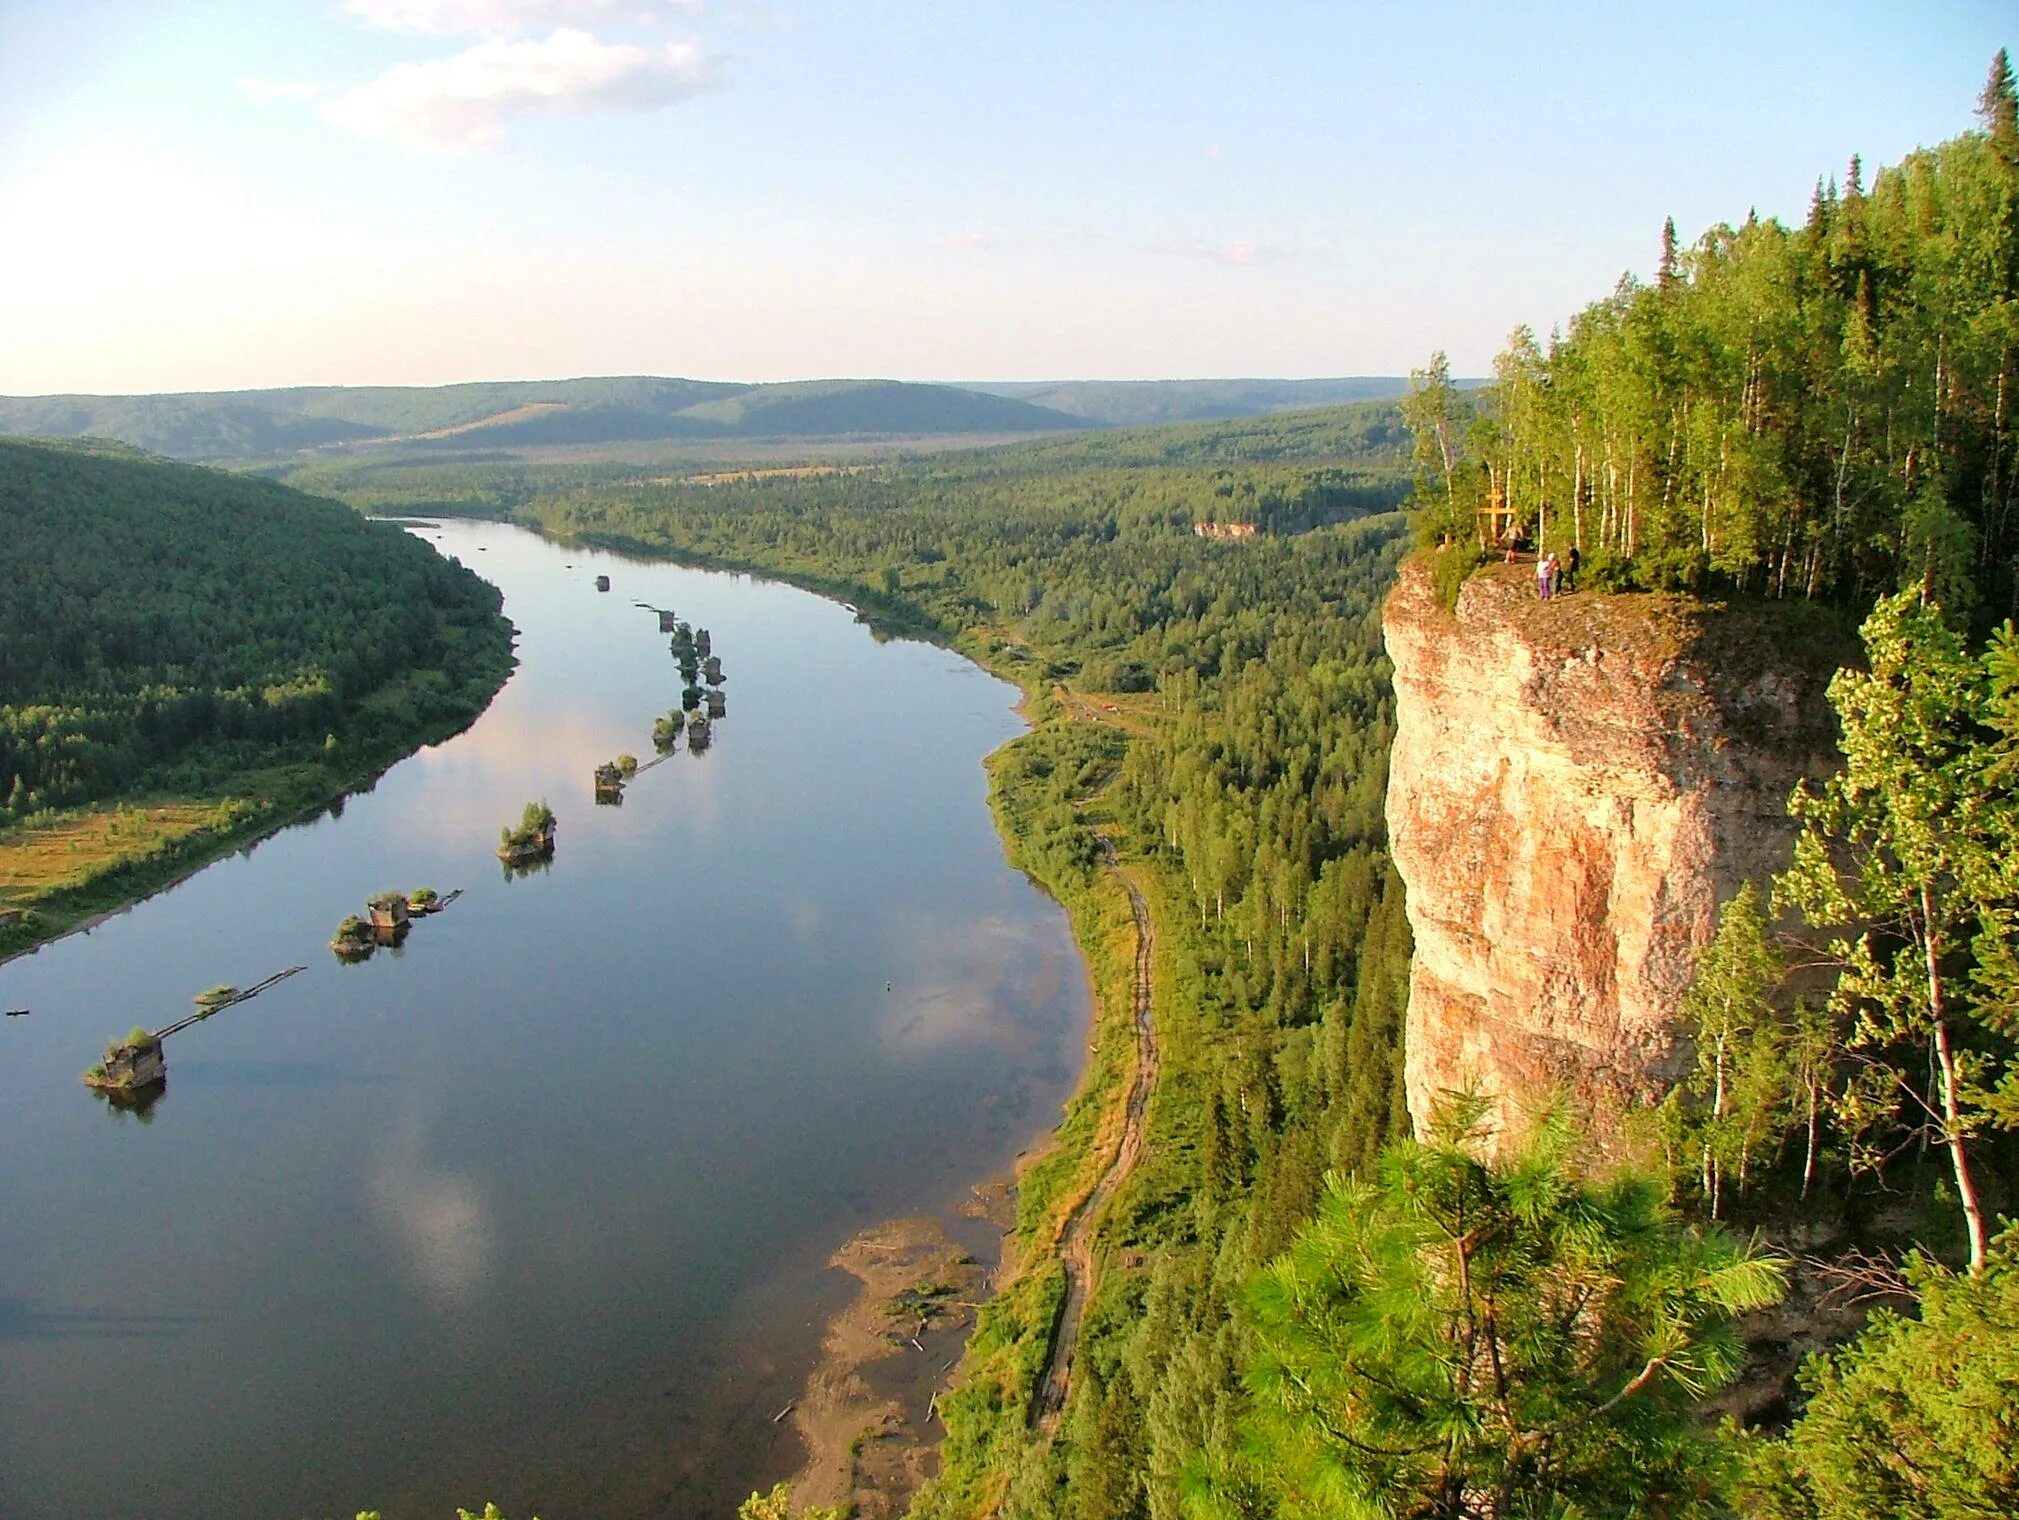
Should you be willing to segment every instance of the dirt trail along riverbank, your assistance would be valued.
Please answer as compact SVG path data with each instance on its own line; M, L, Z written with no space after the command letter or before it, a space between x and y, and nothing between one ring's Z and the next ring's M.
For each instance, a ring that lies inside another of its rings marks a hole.
M1132 994L1137 1057L1120 1144L1093 1188L1068 1217L1057 1247L1067 1281L1045 1366L1031 1410L1031 1425L1047 1436L1053 1434L1065 1404L1080 1325L1094 1281L1096 1264L1092 1236L1100 1211L1133 1172L1144 1148L1147 1106L1158 1072L1158 1049L1151 1015L1155 930L1143 894L1118 865L1111 839L1101 839L1107 861L1128 894L1137 937Z

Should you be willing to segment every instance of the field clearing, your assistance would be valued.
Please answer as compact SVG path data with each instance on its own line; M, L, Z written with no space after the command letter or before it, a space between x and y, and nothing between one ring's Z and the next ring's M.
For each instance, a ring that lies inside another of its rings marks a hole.
M216 803L174 801L90 810L0 833L0 907L26 907L50 893L83 886L111 867L178 842L219 822Z

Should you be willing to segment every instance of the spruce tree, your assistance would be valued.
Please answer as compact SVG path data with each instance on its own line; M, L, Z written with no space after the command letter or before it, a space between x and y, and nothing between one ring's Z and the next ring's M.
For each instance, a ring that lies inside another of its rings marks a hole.
M2019 90L2015 90L2015 81L2007 49L2001 48L1994 57L1977 105L1977 113L1986 133L2007 164L2019 164Z

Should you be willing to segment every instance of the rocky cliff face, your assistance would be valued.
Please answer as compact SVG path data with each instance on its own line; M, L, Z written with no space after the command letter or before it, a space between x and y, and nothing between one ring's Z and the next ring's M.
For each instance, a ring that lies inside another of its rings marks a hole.
M1453 615L1436 606L1424 565L1408 564L1384 612L1399 718L1387 804L1393 855L1406 884L1415 951L1405 1040L1408 1105L1420 1131L1442 1091L1472 1086L1494 1099L1502 1122L1517 1122L1520 1106L1553 1089L1570 1093L1607 1133L1623 1110L1655 1100L1689 1061L1675 1034L1676 1013L1719 903L1748 878L1762 882L1786 864L1794 836L1785 801L1799 778L1827 774L1836 752L1824 687L1850 646L1813 608L1717 608L1675 596L1581 594L1539 604L1526 567L1489 567L1467 581Z

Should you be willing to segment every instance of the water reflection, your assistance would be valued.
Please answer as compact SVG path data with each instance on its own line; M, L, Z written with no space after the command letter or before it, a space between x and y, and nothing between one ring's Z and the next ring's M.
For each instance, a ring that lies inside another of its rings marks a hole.
M117 1122L133 1121L143 1125L152 1123L155 1110L167 1093L166 1076L158 1080L139 1086L116 1088L87 1086L86 1091L105 1105L108 1114Z
M395 1252L413 1283L438 1307L461 1310L473 1306L490 1277L495 1249L495 1225L478 1180L427 1159L421 1119L410 1110L387 1135L375 1161L370 1197L375 1214L394 1242Z
M737 667L738 707L678 764L642 764L619 809L591 807L582 782L611 755L652 753L653 722L681 699L655 615L594 594L584 574L613 564L495 526L452 524L435 531L497 578L521 633L515 675L475 727L392 768L372 790L80 935L0 967L0 1008L34 1007L35 1018L7 1021L0 1126L0 1291L34 1310L0 1309L0 1512L30 1520L386 1512L391 1520L439 1516L487 1491L521 1512L613 1519L722 1513L790 1468L771 1422L817 1350L828 1253L876 1220L952 1207L1055 1117L1084 1048L1085 996L1061 915L1005 864L986 809L982 755L1018 731L1011 690L935 649L873 642L837 607L761 581L626 561L624 591L705 623ZM78 1072L109 1027L164 1026L182 1012L162 989L208 987L232 966L307 963L286 989L177 1037L176 1103L98 1112L77 1100ZM397 881L468 883L457 905L388 953L343 966L320 952L344 912ZM568 851L498 862L499 827L541 796L565 798ZM101 1458L145 1429L145 1472Z

